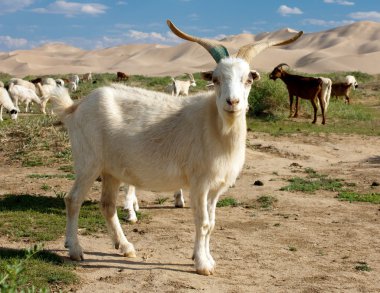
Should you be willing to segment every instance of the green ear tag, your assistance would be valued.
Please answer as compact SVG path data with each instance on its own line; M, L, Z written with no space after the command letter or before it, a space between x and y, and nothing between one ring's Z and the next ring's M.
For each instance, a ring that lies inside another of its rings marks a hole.
M214 47L209 51L212 56L218 64L221 59L229 56L229 54L227 50L224 46L220 45L219 45L215 47Z

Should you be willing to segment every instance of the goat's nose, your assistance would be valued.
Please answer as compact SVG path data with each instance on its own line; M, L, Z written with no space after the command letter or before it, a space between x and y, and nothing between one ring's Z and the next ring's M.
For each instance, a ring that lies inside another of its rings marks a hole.
M227 103L232 106L235 105L237 105L239 103L239 99L237 98L232 98L230 97L226 99Z

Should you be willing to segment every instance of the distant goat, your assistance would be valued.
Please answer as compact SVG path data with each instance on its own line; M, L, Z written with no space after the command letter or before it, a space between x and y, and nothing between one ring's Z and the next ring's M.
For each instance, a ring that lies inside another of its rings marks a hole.
M322 124L325 124L325 103L322 97L322 87L323 83L321 78L307 77L296 75L291 74L287 72L283 67L285 66L289 67L287 64L283 63L274 68L270 75L270 79L275 80L279 78L286 84L288 91L289 95L290 107L290 113L289 117L292 117L293 109L293 97L296 96L296 101L295 112L293 117L298 117L298 98L310 100L314 110L314 118L312 123L316 123L317 119L317 98L319 101L319 105L321 106L322 118Z
M188 75L188 80L179 80L172 77L172 84L171 91L172 95L179 96L180 94L188 97L190 85L191 86L196 86L196 83L194 78L192 74L190 73L186 73L187 77Z
M351 83L341 82L337 82L332 84L331 96L333 96L337 98L340 96L344 96L345 98L345 103L350 104L350 98L349 96L352 88L352 84Z
M128 75L123 72L117 72L117 81L124 81L122 80L127 81L129 79L129 75Z
M19 102L25 103L25 113L29 112L29 104L32 102L37 103L39 106L40 104L41 112L44 112L41 100L37 95L35 91L32 90L21 85L16 85L12 83L9 87L8 91L14 103L14 104L18 111L20 111L19 108Z
M352 89L355 90L357 87L358 89L358 82L357 82L355 77L351 75L347 75L345 78L345 82L348 84L351 84L352 85Z
M83 74L82 79L84 81L92 81L92 74L90 71L89 73Z

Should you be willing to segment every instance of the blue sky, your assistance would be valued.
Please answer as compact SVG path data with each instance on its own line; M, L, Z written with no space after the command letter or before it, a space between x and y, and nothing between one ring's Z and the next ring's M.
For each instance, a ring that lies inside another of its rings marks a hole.
M50 42L61 42L87 50L110 47L126 44L137 43L153 43L173 45L181 41L170 33L166 25L166 19L170 19L178 26L187 32L203 37L216 38L243 33L250 33L254 34L273 31L286 27L307 32L314 32L326 30L359 21L367 20L380 22L380 0L374 0L268 0L217 0L137 0L105 1L97 0L83 1L17 0L0 0L0 51L9 51L34 48Z

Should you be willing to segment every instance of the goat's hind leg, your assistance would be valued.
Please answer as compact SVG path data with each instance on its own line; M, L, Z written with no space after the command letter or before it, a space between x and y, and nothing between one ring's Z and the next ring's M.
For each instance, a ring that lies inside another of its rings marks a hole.
M125 185L125 191L126 195L125 200L124 207L123 209L128 212L128 216L126 218L127 221L135 223L138 219L137 218L136 212L137 210L138 212L139 208L137 197L135 191L135 186L131 185Z
M65 247L69 248L69 254L71 259L76 260L84 260L82 247L80 246L77 233L78 231L78 223L80 208L84 200L96 177L97 176L82 176L78 173L75 182L69 194L65 197L66 213L66 234Z
M116 208L116 201L120 185L120 181L114 177L108 174L103 174L102 177L103 180L102 185L102 190L101 201L100 205L102 213L105 218L108 230L110 234L112 240L116 249L120 249L123 255L127 257L136 257L134 246L127 239L124 234L119 221Z

